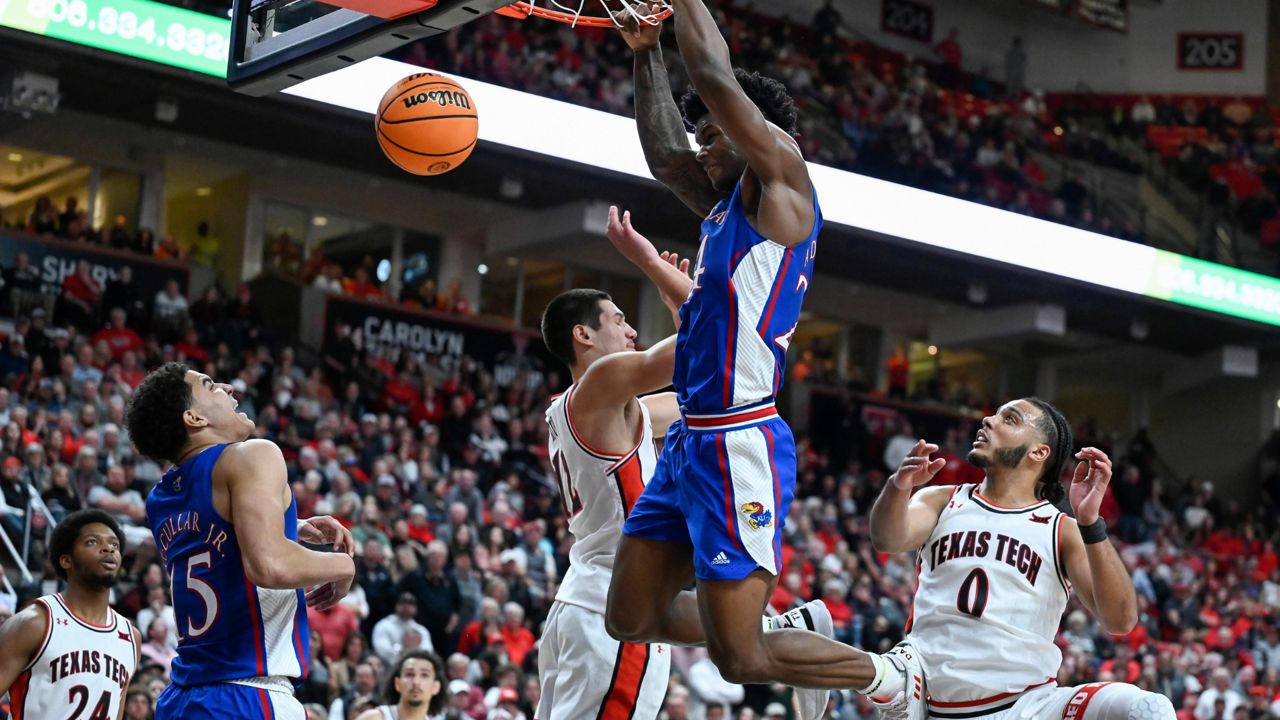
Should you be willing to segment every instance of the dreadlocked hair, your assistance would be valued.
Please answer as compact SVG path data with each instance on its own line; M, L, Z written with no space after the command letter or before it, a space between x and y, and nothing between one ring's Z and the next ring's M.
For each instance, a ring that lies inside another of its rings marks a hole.
M1061 475L1074 446L1074 439L1072 430L1064 415L1052 404L1039 398L1033 397L1026 400L1041 411L1041 415L1036 421L1036 426L1052 450L1036 486L1036 497L1058 505L1065 497L1065 490L1061 482Z
M749 72L737 67L734 71L734 77L750 100L754 103L767 120L793 136L798 135L797 122L797 108L783 83L754 71ZM701 119L709 113L709 109L691 86L681 100L680 105L686 127L691 131Z

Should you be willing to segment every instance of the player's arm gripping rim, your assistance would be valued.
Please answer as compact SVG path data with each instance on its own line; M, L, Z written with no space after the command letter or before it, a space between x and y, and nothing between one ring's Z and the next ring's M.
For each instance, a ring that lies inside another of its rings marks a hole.
M263 440L250 440L226 449L214 472L223 478L228 490L233 524L240 542L246 577L258 587L293 589L321 586L308 595L308 605L327 607L337 603L346 593L355 574L354 560L343 552L328 553L309 550L285 537L283 520L289 496L285 460L275 443Z
M1111 478L1112 466L1109 457L1097 448L1085 447L1075 457L1082 459L1075 469L1068 496L1077 519L1064 518L1061 528L1062 553L1066 572L1076 593L1108 634L1123 635L1131 631L1138 621L1136 594L1130 574L1109 539L1088 545L1084 543L1079 529L1080 525L1088 526L1098 521L1102 502Z
M638 133L649 170L654 177L665 185L699 217L707 216L721 197L696 159L696 154L691 148L683 119L673 97L659 41L663 24L638 23L630 14L620 12L617 16L622 28L622 35L634 54L634 98ZM649 8L641 7L639 12L648 12Z
M0 627L0 678L0 693L7 692L22 673L27 664L33 660L43 641L49 621L47 611L41 603L33 603L27 608L13 616Z
M939 450L937 445L926 443L923 439L918 441L896 471L885 483L881 493L874 503L869 520L869 533L874 547L882 553L895 553L918 549L926 542L951 494L952 487L928 488L912 495L914 489L927 483L946 465L943 459L929 460L930 454Z
M758 206L753 223L756 230L774 242L789 247L804 241L812 231L816 218L808 169L797 144L787 132L769 123L735 78L728 47L714 19L702 0L673 0L677 42L695 91L708 109L718 128L724 132L743 155L760 185Z

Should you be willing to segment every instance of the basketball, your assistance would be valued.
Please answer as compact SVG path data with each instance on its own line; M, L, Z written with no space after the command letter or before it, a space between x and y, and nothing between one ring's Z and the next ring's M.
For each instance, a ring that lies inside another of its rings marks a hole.
M464 88L451 78L433 73L420 73L405 77L388 89L380 102L375 124L378 141L385 155L400 168L417 175L438 175L452 170L466 160L476 145L478 134L478 117L474 101Z

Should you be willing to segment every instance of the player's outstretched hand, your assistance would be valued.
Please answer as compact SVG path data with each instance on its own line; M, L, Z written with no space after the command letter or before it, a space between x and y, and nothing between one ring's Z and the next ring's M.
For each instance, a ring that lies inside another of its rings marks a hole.
M614 247L625 257L634 264L640 266L657 252L651 242L632 227L629 210L620 215L617 206L611 206L609 212L607 235Z
M897 470L888 480L901 490L907 490L927 484L945 465L945 459L939 458L931 460L929 456L933 453L938 451L939 446L924 441L920 439L904 459Z
M648 50L657 46L661 35L662 27L661 21L654 23L642 22L636 16L624 8L613 13L614 20L619 29L626 44L634 51ZM642 15L651 15L657 13L657 8L651 7L647 2L635 8L635 13Z
M687 276L689 271L690 261L688 258L681 258L677 253L669 251L662 251L659 256L669 264L679 270Z
M344 552L349 556L354 556L354 539L351 532L333 517L325 515L298 521L298 538L300 542L316 545L331 545L339 552Z
M1075 455L1080 461L1074 471L1069 494L1071 506L1080 525L1090 525L1097 521L1100 514L1100 508L1112 475L1112 464L1110 458L1102 451L1093 447L1085 447Z

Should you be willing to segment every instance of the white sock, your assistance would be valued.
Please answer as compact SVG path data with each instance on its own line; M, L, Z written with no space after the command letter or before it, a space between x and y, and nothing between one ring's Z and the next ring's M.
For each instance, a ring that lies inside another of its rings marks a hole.
M764 618L764 633L784 629L802 629L815 631L815 626L807 605L793 609L783 614Z
M893 699L905 686L905 673L901 672L879 654L867 653L876 669L876 674L872 681L867 687L857 690L858 693L875 698L882 698Z

